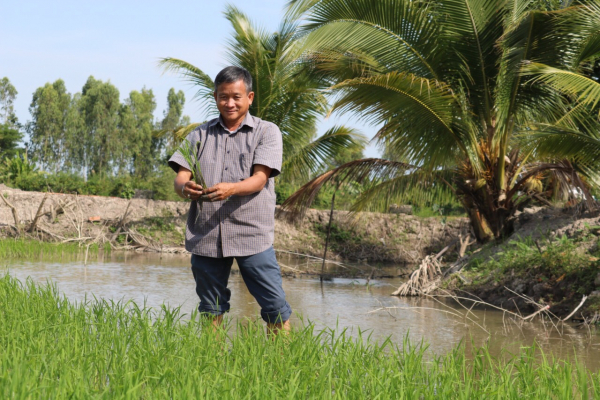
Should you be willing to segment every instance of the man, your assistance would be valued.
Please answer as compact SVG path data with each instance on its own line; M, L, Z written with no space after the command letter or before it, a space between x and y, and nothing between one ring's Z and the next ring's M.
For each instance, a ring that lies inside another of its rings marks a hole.
M261 316L267 323L269 334L290 329L289 318L292 311L283 291L281 275L273 247L275 202L274 177L280 173L282 161L282 135L277 126L249 114L248 110L254 98L252 90L252 78L246 69L231 66L222 70L216 77L214 97L221 116L202 125L187 136L192 148L198 148L201 170L208 188L203 188L192 181L191 168L178 151L171 158L168 163L177 173L174 184L175 191L180 197L196 200L203 196L204 201L200 209L195 201L191 203L186 229L186 249L192 253L192 270L196 284L196 291L200 299L199 312L213 317L213 326L221 326L223 314L229 310L230 291L227 286L233 259L237 261L242 276L250 292L254 296L261 308Z

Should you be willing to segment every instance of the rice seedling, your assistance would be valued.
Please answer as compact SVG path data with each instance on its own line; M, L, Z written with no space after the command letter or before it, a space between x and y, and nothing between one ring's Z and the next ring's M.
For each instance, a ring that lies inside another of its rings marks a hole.
M200 185L204 190L207 186L202 173L199 160L201 143L199 140L194 147L189 140L185 139L181 144L178 151L190 167L192 175L192 179L196 184ZM199 211L202 210L202 207L205 196L204 194L196 201ZM200 214L198 211L196 217L197 219Z
M446 354L432 358L425 355L427 346L410 344L407 339L398 346L387 340L380 344L359 332L359 338L351 338L347 331L324 330L317 332L311 324L289 334L269 341L259 320L238 323L237 329L215 333L210 329L203 330L203 320L195 313L185 322L180 309L163 308L155 310L129 302L117 302L96 298L75 304L58 294L55 286L20 282L7 275L0 279L0 398L274 398L472 399L479 398L585 398L600 396L599 376L578 365L540 358L535 349L529 348L516 355L496 358L491 356L485 347L468 352L463 345Z
M77 243L52 243L35 240L19 238L6 238L0 240L0 259L15 259L19 258L36 259L42 258L46 260L54 259L60 257L76 257L84 254L86 250L86 246L81 246ZM97 256L99 252L111 252L110 244L107 243L102 246L95 243L89 246L88 257L92 257Z
M206 185L201 169L199 161L199 155L201 144L201 142L197 142L195 146L192 146L190 141L186 139L182 142L178 151L189 165L191 169L192 175L192 179L196 183L200 185L204 188Z

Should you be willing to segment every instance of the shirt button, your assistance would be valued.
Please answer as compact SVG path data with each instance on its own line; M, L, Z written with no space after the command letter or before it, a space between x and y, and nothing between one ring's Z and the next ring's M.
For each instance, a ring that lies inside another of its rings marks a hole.
M228 170L228 167L225 167L225 170Z
M229 149L227 152L228 153L230 153Z

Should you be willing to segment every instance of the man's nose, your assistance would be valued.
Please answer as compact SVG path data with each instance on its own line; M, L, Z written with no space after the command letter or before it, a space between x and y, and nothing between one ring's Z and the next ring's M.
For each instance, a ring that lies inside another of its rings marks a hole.
M231 107L235 106L235 104L234 100L230 98L226 100L226 105L227 107Z

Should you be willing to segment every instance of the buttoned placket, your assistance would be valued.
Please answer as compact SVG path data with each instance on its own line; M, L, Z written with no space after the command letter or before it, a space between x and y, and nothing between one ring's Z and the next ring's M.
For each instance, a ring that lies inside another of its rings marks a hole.
M225 139L225 143L223 157L223 162L224 166L221 172L221 182L225 182L225 171L228 171L226 175L230 175L229 166L231 165L230 161L228 154L230 154L229 143L230 143L229 139L234 135L241 129L241 125L235 131L231 132L227 128L223 127L226 133ZM219 216L220 241L221 251L221 255L224 256L223 251L223 238L225 234L225 222L223 218L223 215L220 211Z

